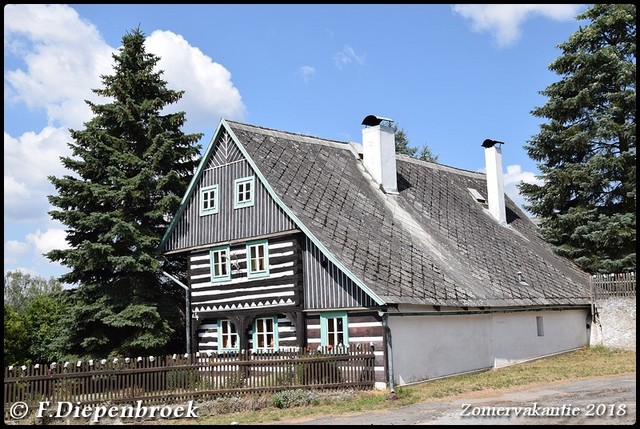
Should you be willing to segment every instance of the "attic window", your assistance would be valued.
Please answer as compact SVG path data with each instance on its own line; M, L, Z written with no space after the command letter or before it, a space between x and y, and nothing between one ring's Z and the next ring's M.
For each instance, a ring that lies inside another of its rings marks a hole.
M478 191L472 188L468 188L468 190L472 196L476 201L477 202L482 204L486 204L487 201L486 200Z
M219 205L219 198L218 185L216 185L205 187L200 190L200 216L218 213Z
M235 186L234 208L239 208L253 206L254 204L254 200L255 176L252 176L244 178L238 179L234 182Z

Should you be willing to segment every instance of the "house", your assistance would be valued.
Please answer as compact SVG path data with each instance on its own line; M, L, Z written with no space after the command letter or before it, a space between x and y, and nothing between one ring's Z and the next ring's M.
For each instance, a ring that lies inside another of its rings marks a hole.
M531 220L503 193L502 143L490 140L468 147L486 158L486 175L395 154L395 137L388 119L370 115L363 120L362 143L342 142L225 120L221 120L161 244L164 253L187 255L194 351L265 350L364 344L376 352L376 386L383 388L516 363L582 347L588 344L591 316L588 276L567 260L554 254Z

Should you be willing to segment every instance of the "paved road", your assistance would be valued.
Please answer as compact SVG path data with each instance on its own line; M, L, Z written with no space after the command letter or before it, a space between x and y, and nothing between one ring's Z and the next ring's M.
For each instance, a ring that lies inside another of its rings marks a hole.
M508 425L512 424L521 425L630 425L636 422L636 373L623 375L602 377L576 381L538 384L519 388L477 392L445 400L424 402L392 410L384 410L362 414L278 422L277 424L301 425Z

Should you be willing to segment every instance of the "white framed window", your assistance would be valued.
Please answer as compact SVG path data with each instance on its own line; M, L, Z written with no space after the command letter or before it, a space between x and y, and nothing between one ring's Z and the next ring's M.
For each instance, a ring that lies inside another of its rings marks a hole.
M255 187L255 176L251 176L249 177L242 178L234 181L234 208L240 208L252 206L254 205Z
M219 209L219 197L218 184L206 187L205 187L200 190L200 216L203 216L218 213Z
M247 244L247 276L250 278L269 276L268 253L268 244L267 239L253 242Z
M274 350L278 348L279 344L278 345L277 318L270 316L268 317L259 317L254 320L253 333L253 348L256 350Z
M349 343L348 332L348 317L346 312L333 312L331 313L324 313L320 315L321 339L321 346L333 349L334 350L341 347L348 347Z
M228 281L231 279L230 258L230 250L229 246L225 246L221 247L217 247L210 250L211 279L212 282Z
M239 350L239 337L234 325L227 319L219 319L218 322L218 351L235 351Z

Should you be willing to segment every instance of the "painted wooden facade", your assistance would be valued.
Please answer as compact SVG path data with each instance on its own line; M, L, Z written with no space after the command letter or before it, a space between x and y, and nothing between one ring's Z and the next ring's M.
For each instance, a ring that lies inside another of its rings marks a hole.
M376 356L376 379L381 383L384 379L384 344L381 318L377 313L365 310L376 306L375 301L362 290L309 239L271 197L265 187L228 133L223 131L219 134L186 199L164 248L168 254L188 251L188 284L191 294L192 328L194 351L215 352L249 349L295 349L303 347L339 346L338 339L322 333L323 325L337 319L346 321L343 341L375 350ZM251 273L251 246L264 245L266 268L258 276ZM251 204L237 208L237 183L242 180L251 181ZM214 201L205 207L202 199Z
M272 199L262 183L255 179L255 173L227 133L222 133L215 143L207 164L201 171L188 200L183 202L181 214L176 218L172 233L165 245L165 252L170 253L192 249L206 248L214 244L242 240L253 237L266 236L296 230L295 224ZM253 178L256 187L252 205L238 209L234 207L234 188L237 181L245 178ZM218 208L215 214L201 215L201 198L203 190L215 186L218 194Z
M347 144L222 120L161 244L165 254L187 254L187 283L190 293L192 324L192 351L276 350L351 345L373 349L376 356L375 369L377 387L398 382L402 384L495 366L496 362L525 360L539 357L538 349L550 354L585 345L585 333L580 330L579 321L591 317L580 283L581 272L554 255L539 238L532 223L510 202L509 210L514 213L507 228L495 224L470 197L468 188L481 189L479 174L412 160L398 162L398 174L405 182L392 197L370 182L357 149ZM531 329L531 320L548 320L553 313L553 326L572 325L570 332L556 332L546 337ZM519 282L516 273L526 269L530 284ZM495 337L515 330L520 336L499 341ZM474 347L470 352L461 344L460 337Z

